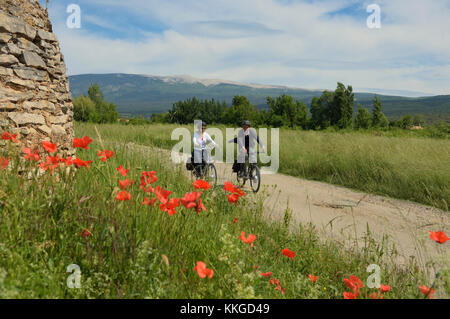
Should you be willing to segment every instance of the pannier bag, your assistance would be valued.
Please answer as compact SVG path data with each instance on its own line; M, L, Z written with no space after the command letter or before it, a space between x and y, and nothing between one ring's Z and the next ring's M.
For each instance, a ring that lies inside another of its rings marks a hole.
M194 169L194 165L193 164L194 160L192 156L191 158L187 160L186 164L186 168L188 171L192 171Z
M238 160L235 160L232 167L233 172L235 173L239 172L240 168L240 166L238 162L236 161Z

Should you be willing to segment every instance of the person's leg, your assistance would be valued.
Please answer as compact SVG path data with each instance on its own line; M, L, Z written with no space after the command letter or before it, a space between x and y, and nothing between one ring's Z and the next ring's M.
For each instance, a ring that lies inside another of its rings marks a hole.
M238 168L239 168L238 172L238 176L241 177L242 177L244 173L245 163L245 154L242 152L241 151L238 155Z

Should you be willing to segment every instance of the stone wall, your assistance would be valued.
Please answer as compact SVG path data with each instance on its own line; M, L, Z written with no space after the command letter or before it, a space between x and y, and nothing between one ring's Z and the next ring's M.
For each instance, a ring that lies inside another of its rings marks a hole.
M0 133L6 130L12 133L18 133L18 140L27 147L34 148L40 145L42 140L49 140L54 143L58 143L58 148L68 155L74 154L72 143L74 133L73 128L73 107L64 59L57 38L52 32L52 27L46 10L42 8L37 0L0 0Z

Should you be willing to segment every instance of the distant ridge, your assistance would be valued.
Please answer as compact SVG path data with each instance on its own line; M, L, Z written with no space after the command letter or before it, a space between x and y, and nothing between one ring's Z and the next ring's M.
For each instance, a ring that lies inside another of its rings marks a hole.
M112 101L117 104L119 112L123 114L149 116L153 113L165 112L170 109L175 102L196 96L199 99L212 99L226 101L229 105L235 95L244 95L255 105L260 108L267 108L266 101L267 96L275 97L284 94L289 94L309 105L314 96L320 96L324 90L320 89L314 90L275 85L267 85L215 79L199 79L188 75L164 76L115 73L111 74L92 74L74 75L69 77L71 92L74 97L87 93L89 86L95 83L99 85L108 101ZM420 114L438 116L445 114L450 114L450 95L417 97L409 97L390 95L376 94L382 100L384 113L389 116L397 117L407 114ZM372 101L375 93L357 92L355 96L356 103L360 103L365 107L372 108ZM417 92L401 91L391 91L394 92L408 92L412 94L418 94ZM377 89L367 89L372 91Z

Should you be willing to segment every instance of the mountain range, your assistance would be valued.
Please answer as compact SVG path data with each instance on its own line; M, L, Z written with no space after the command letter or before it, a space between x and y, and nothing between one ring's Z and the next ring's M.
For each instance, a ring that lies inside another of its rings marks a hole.
M86 94L90 85L98 83L107 101L114 102L117 106L117 111L122 115L136 116L141 115L145 117L149 116L153 113L161 113L169 110L175 102L196 96L199 99L212 99L226 101L229 106L235 95L245 95L251 103L262 109L267 108L266 96L276 97L285 94L291 95L295 98L309 105L314 96L320 96L324 90L313 90L274 85L251 84L224 80L210 79L199 79L189 76L158 76L114 73L116 74L92 74L74 75L69 77L70 87L73 97ZM391 118L397 118L406 114L422 114L429 118L450 120L450 95L415 97L376 94L382 102L384 113ZM371 110L375 93L356 92L355 97L355 104L360 103Z

